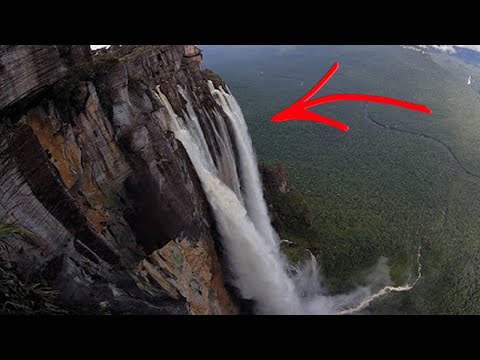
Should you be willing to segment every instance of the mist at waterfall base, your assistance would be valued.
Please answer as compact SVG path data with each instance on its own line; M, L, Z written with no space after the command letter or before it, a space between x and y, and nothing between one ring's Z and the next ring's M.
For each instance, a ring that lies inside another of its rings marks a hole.
M297 266L290 265L280 250L280 238L272 227L263 193L255 155L246 124L240 108L233 96L222 88L216 89L209 80L209 90L227 117L227 122L218 112L214 111L214 119L208 119L217 146L209 147L202 127L186 92L179 86L178 91L185 98L187 111L177 115L168 100L157 86L156 91L161 102L167 110L170 117L169 125L177 140L182 143L201 181L203 189L212 208L218 225L227 258L227 265L233 274L231 281L239 290L243 298L254 300L256 314L345 314L362 310L377 297L391 291L409 291L387 286L391 282L386 261L381 259L371 273L368 286L362 286L347 294L330 296L323 290L316 260L311 253L309 260ZM375 295L373 290L383 286Z

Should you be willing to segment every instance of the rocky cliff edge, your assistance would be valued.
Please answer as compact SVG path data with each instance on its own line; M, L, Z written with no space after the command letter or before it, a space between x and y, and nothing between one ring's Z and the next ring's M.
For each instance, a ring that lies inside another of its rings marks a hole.
M117 46L107 51L93 53L88 46L4 46L0 47L0 221L21 230L0 237L0 259L25 282L38 283L58 291L60 304L67 309L87 309L112 313L173 314L236 314L239 310L238 301L226 287L225 272L221 265L221 249L210 209L194 170L182 146L168 130L166 112L152 91L158 84L178 114L185 110L185 102L178 92L179 83L188 92L202 126L208 130L209 115L215 110L223 114L207 89L207 79L213 75L201 69L201 52L193 45Z

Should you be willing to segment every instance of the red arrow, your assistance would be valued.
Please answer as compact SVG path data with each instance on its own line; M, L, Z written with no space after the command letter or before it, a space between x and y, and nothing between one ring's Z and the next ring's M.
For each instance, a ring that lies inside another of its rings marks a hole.
M389 97L361 94L333 94L324 96L311 100L310 99L330 78L336 71L340 65L336 61L329 70L315 86L299 99L288 107L272 116L271 121L276 122L291 120L303 120L319 122L335 127L343 131L348 131L349 127L345 124L338 121L305 109L324 103L338 101L365 101L383 103L406 108L417 111L428 113L433 113L427 106L408 102Z

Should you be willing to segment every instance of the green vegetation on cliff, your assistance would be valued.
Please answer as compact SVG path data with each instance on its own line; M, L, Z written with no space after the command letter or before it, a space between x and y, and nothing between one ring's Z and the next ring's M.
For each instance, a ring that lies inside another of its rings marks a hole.
M21 235L13 241L22 241L20 236L27 233L23 228L10 224L6 223L0 219L0 315L5 314L61 314L66 312L59 308L57 302L58 292L51 288L40 284L21 281L15 271L15 269L10 267L3 255L9 252L9 245L5 239L10 236Z
M17 233L22 233L22 229L13 225L5 223L0 219L0 238L7 235Z
M69 69L67 75L53 86L53 95L59 105L66 109L73 107L76 111L80 111L84 108L88 94L86 89L82 84L90 81L94 83L101 104L104 110L110 115L112 103L106 85L102 81L104 77L112 70L115 65L119 63L119 59L111 55L102 55L97 57L92 62L83 62L76 64Z

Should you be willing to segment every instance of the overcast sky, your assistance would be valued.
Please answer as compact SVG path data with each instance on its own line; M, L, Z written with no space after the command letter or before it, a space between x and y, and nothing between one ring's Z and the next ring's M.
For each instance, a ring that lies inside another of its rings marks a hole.
M480 45L455 45L457 46L469 48L480 52ZM93 49L96 49L109 46L110 45L91 45L92 50Z

